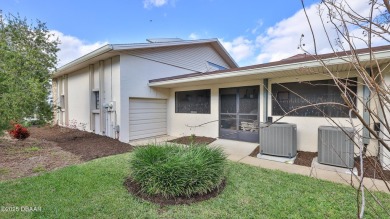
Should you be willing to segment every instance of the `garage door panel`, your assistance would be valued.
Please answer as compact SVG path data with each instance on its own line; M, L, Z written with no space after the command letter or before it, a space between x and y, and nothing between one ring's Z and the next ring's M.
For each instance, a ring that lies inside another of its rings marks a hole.
M129 109L134 109L151 108L166 108L166 100L151 100L141 101L137 100L135 101L131 101L129 105Z
M130 112L132 114L136 114L153 113L167 113L167 109L165 108L157 109L159 108L141 108L137 109L130 109L129 113Z
M152 137L160 135L165 135L167 132L167 105L166 100L150 99L134 99L130 98L129 107L129 122L130 140Z
M157 132L152 133L142 134L133 135L130 140L140 139L144 138L148 138L152 136L158 136L165 135L166 133L166 132L164 129L163 131Z
M132 125L145 124L145 122L154 123L159 123L168 121L164 118L163 119L159 118L158 119L154 118L156 119L144 119L147 120L151 120L149 121L139 120L131 121Z
M130 119L129 117L130 122L132 121L145 120L157 119L161 119L165 118L166 120L166 113L138 113L134 114L130 114ZM146 122L148 121L144 121Z
M133 124L130 131L133 132L137 131L141 131L145 130L146 131L156 129L165 129L167 124L166 122L158 122L156 123L139 124Z

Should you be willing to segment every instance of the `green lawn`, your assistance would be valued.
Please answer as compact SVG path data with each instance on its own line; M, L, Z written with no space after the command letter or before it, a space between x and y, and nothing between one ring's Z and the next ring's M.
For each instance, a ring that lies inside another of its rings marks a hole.
M349 187L298 175L287 174L282 172L263 169L241 164L229 162L229 174L226 189L216 198L186 206L171 206L161 208L157 205L146 202L130 195L122 184L129 171L129 154L123 154L94 160L84 164L72 166L36 177L27 178L0 183L0 207L11 206L19 206L41 207L42 212L0 212L0 218L123 218L289 218L356 218L356 192ZM373 199L369 198L366 214L366 218L387 218L388 215L373 204ZM390 194L376 193L386 208L390 210Z

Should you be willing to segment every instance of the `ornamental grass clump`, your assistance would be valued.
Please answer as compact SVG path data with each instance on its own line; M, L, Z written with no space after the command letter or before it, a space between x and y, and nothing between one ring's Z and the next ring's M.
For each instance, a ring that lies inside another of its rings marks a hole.
M164 145L149 145L145 147L137 148L134 152L130 162L130 166L131 170L130 177L133 181L140 185L142 192L151 195L158 195L166 198L181 197L190 197L194 195L199 195L206 194L220 186L225 176L225 172L226 156L220 148L210 148L205 145L182 146L168 143Z

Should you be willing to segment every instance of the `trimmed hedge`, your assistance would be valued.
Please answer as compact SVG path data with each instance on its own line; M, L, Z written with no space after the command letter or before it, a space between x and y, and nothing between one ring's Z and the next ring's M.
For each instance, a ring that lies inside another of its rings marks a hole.
M205 194L217 188L221 183L225 176L225 172L226 156L220 148L210 148L205 145L179 146L179 145L166 143L165 145L149 145L145 147L140 147L134 150L130 163L131 172L130 176L132 180L139 184L141 188L141 192L151 195L161 195L168 198L183 196L190 197L197 194Z

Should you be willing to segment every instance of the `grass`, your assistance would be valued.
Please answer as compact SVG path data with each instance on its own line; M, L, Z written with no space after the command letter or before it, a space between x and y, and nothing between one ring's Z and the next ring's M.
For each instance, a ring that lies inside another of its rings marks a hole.
M71 166L35 177L19 179L0 183L0 207L20 206L41 207L42 211L30 212L0 212L0 218L356 218L356 191L349 187L298 175L288 174L282 172L263 169L242 164L228 162L228 175L226 188L218 197L191 205L160 207L137 198L129 194L123 186L123 182L129 173L129 163L130 153L93 160L83 164ZM366 218L389 218L386 214L373 204L373 198L367 197L367 205ZM390 210L390 195L382 193L375 193L385 207Z
M1 167L0 168L0 175L8 175L6 174L10 173L10 169L9 168Z
M37 173L46 171L46 168L44 166L40 165L37 166L32 169L33 174L34 173Z
M150 145L146 147L140 147L134 150L130 165L130 175L133 180L141 185L141 190L150 195L161 195L165 197L172 197L185 196L190 197L196 194L206 194L219 186L225 177L225 171L226 157L221 148L210 148L205 145L195 145L188 147L170 143L163 145Z
M41 148L36 146L32 146L32 147L25 148L24 151L25 152L35 152L41 150Z

